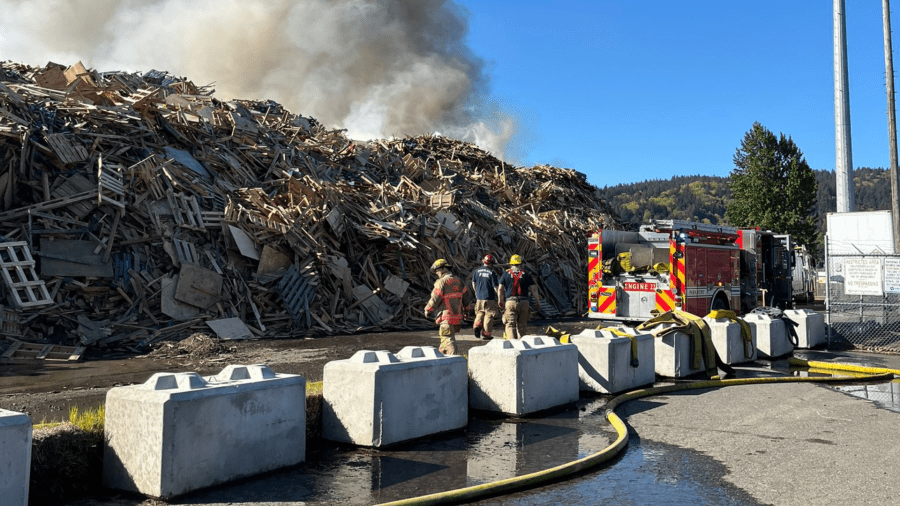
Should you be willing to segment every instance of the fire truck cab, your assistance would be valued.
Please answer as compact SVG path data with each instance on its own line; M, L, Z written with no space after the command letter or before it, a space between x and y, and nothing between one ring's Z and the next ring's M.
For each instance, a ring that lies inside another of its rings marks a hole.
M588 239L588 274L589 318L631 321L641 321L674 309L680 309L703 317L713 309L730 309L740 313L740 251L736 242L739 236L737 228L676 220L655 220L642 226L638 232L600 230Z

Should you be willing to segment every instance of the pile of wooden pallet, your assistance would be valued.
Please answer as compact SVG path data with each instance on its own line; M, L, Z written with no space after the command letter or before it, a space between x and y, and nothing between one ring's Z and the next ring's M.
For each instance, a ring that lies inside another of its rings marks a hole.
M293 114L273 102L216 100L211 90L155 70L143 74L90 71L80 64L35 66L0 62L0 262L4 306L14 313L15 325L4 322L3 335L20 340L136 351L153 342L211 329L221 338L307 336L432 326L421 314L434 280L427 269L436 258L450 259L459 273L468 275L487 252L505 261L513 253L522 255L539 281L545 317L585 312L586 237L597 228L618 226L612 212L582 174L568 168L511 166L471 144L437 136L358 142L309 118Z

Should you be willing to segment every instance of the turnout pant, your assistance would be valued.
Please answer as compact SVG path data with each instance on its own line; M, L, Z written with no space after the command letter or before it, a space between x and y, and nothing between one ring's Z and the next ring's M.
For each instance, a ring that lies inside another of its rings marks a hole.
M527 323L530 317L530 309L529 302L524 299L522 300L509 300L505 301L504 313L502 320L505 325L504 339L519 339L527 334Z
M457 355L457 351L455 339L455 334L461 329L461 325L456 325L444 323L441 323L439 328L440 344L439 351L445 355Z
M499 306L497 300L476 300L474 326L476 337L480 334L485 338L490 339L492 336L492 331L494 322L499 315Z

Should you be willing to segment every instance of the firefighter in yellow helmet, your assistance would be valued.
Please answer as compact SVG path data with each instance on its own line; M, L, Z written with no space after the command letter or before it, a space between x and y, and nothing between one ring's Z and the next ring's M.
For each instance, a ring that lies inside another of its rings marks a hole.
M469 299L470 295L462 280L452 274L450 263L443 259L438 259L432 265L430 270L438 277L424 312L426 318L436 317L435 321L439 326L439 335L441 339L439 351L445 355L456 355L457 351L455 339L455 334L460 331L463 317L463 312L468 310Z
M504 310L502 320L505 325L504 339L519 339L527 334L526 326L531 314L528 295L530 293L534 300L538 311L540 311L541 305L539 300L537 286L531 275L522 269L523 258L519 255L514 253L509 260L510 268L501 277L499 281L499 301Z

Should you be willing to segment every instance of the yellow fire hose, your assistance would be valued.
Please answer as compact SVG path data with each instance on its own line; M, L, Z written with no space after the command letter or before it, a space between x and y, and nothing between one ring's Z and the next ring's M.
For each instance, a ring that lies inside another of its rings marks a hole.
M798 366L839 371L847 371L868 374L891 374L900 375L900 370L896 369L863 366L831 362L811 361L790 357L789 364Z
M613 411L626 402L650 396L695 389L719 388L729 386L797 382L832 383L870 381L887 381L892 379L894 374L900 374L898 370L843 365L845 367L864 369L881 371L876 375L862 378L839 377L835 378L815 377L774 377L710 380L676 384L638 390L617 396L606 405L606 417L618 435L617 439L607 447L589 456L551 468L533 473L483 484L396 501L381 504L380 506L411 505L421 506L464 502L531 488L596 466L611 459L624 450L628 442L628 432L623 420ZM832 370L843 364L799 361L820 368L822 364L828 364ZM791 359L791 363L795 364L795 359Z
M829 369L821 369L813 367L808 367L807 372L816 374L831 375L839 375L846 378L868 378L872 376L872 374L857 372L843 370Z

